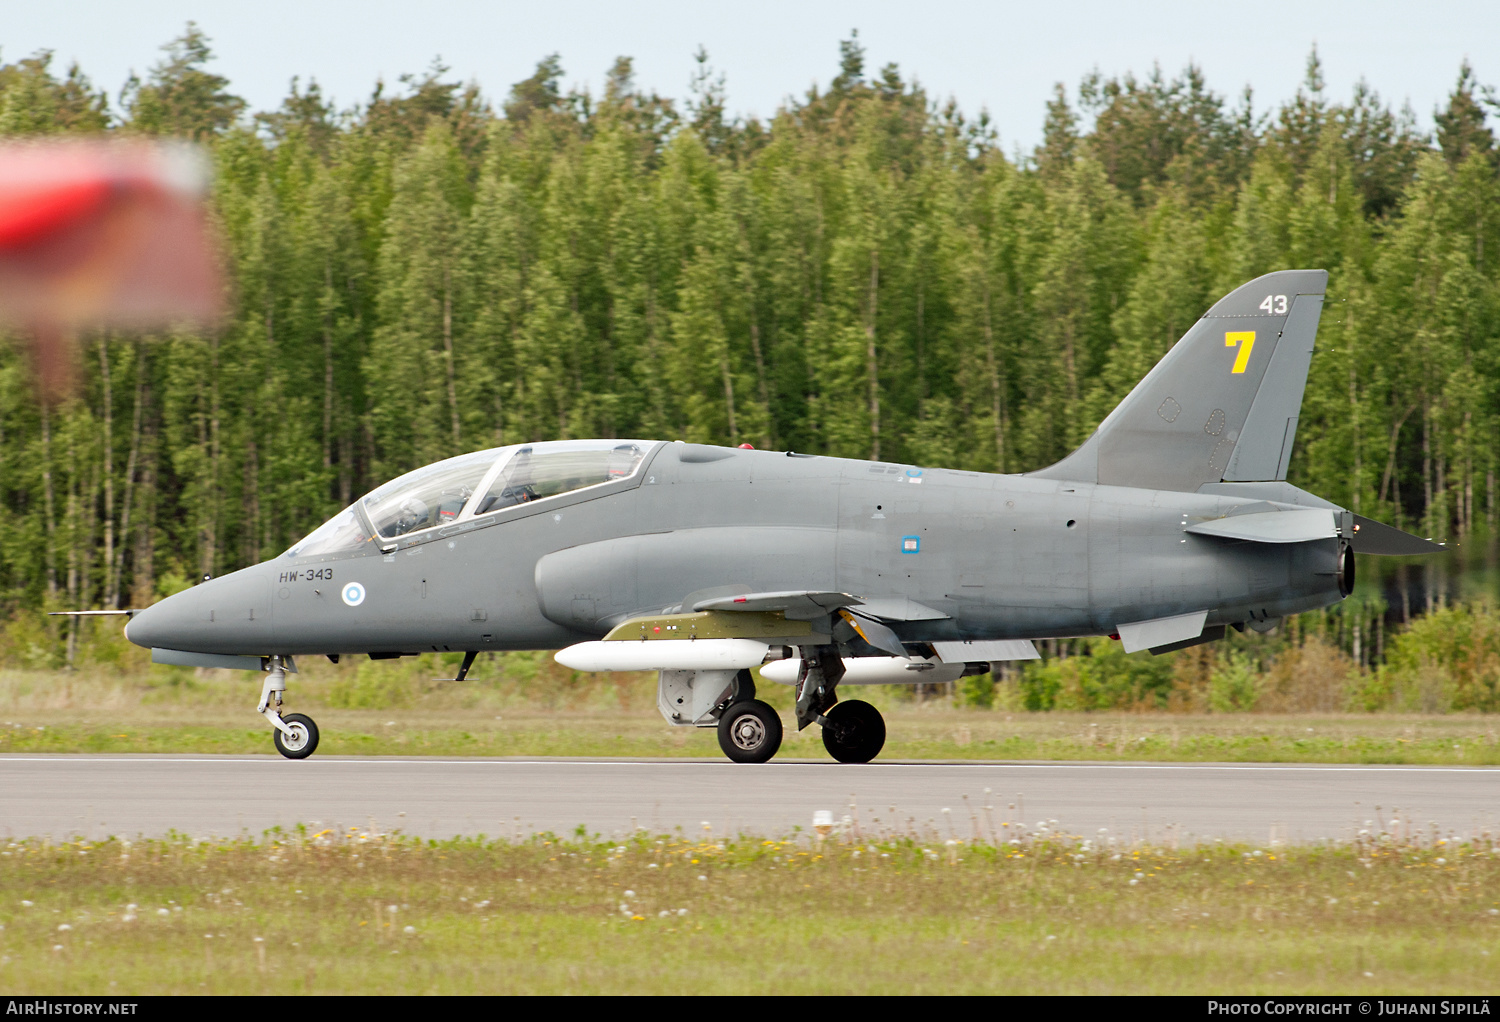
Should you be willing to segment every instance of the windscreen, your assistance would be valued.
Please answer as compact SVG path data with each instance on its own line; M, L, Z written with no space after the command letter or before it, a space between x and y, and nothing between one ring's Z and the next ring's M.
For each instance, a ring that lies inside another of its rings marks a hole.
M370 539L353 506L340 512L286 551L286 557L315 556L354 551Z
M442 461L411 472L379 488L364 498L363 506L380 537L388 539L451 522L457 517L500 453L497 448Z

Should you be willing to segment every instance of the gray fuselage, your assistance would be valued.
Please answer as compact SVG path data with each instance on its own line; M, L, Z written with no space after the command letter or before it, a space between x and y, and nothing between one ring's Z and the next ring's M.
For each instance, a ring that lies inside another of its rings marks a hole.
M1207 625L1277 618L1339 601L1339 539L1283 544L1240 542L1183 532L1190 523L1222 517L1250 497L1144 489L676 443L656 445L633 477L543 499L476 518L331 557L280 557L208 581L137 614L126 633L138 645L206 653L259 655L551 649L598 637L626 618L685 606L693 597L741 592L839 591L897 610L884 615L904 642L1112 634L1120 624L1209 609ZM344 598L350 583L357 583L358 602Z

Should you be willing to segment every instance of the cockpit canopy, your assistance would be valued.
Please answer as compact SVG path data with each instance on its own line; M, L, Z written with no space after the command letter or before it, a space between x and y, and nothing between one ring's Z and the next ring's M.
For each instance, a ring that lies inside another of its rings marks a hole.
M515 445L475 452L428 465L388 482L330 519L286 552L287 557L317 556L352 551L369 541L386 541L514 507L632 477L656 442L625 440L577 440Z

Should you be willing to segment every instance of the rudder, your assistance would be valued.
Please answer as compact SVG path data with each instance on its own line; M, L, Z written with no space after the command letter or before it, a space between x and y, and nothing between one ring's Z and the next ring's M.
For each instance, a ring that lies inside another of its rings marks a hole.
M1285 480L1327 281L1325 270L1283 270L1256 278L1223 297L1200 318L1076 451L1032 476L1153 489L1194 491L1207 482Z

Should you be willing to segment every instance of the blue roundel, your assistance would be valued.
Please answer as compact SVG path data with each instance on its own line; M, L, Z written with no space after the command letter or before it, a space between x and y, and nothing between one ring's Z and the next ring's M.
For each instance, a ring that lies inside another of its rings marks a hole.
M351 607L358 606L365 600L366 590L360 583L350 582L343 587L341 595L344 602Z

